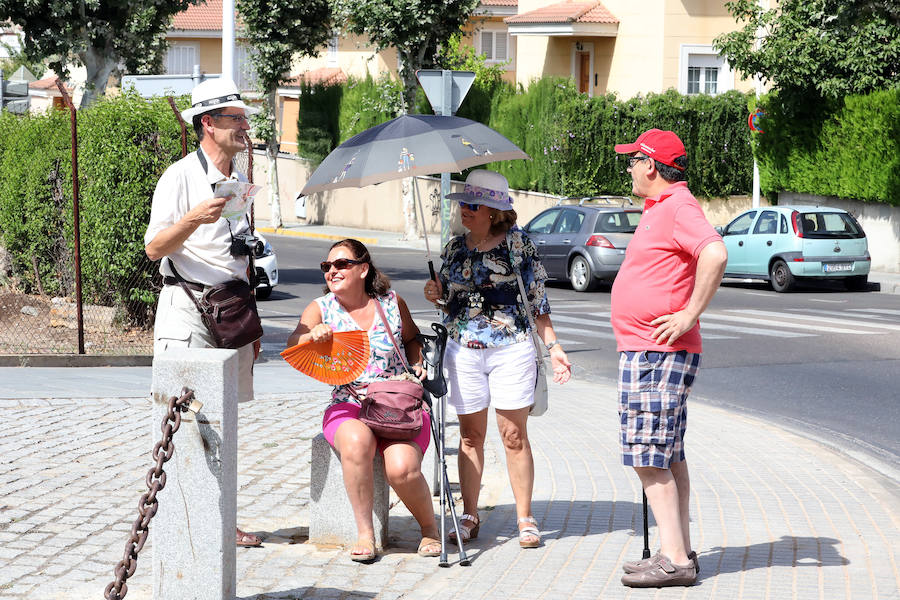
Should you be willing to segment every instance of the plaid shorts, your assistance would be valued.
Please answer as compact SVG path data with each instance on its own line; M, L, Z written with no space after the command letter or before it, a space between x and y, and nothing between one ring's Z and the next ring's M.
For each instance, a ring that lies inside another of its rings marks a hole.
M677 352L627 351L620 353L618 386L620 427L624 465L635 467L654 467L668 469L671 463L685 460L683 441L687 419L686 401L700 364L701 354L682 351Z

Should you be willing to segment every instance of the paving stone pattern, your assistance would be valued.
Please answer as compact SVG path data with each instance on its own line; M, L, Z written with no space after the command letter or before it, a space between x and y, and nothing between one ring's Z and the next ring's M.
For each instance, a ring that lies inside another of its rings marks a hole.
M472 567L438 568L436 560L417 557L418 531L412 518L399 503L391 509L391 548L372 565L350 563L344 549L306 543L310 439L321 429L322 393L265 396L239 408L238 523L266 538L263 549L238 549L237 595L242 600L321 598L347 600L372 598L449 599L677 598L776 599L900 599L900 488L896 482L815 442L759 421L698 403L692 403L687 448L693 483L693 539L703 567L699 584L691 588L632 590L620 586L621 561L641 556L641 490L635 474L619 464L614 392L610 386L573 382L552 391L550 415L529 421L537 472L533 508L544 535L543 548L522 551L516 542L515 509L495 428L489 430L479 538L469 548ZM79 599L100 598L122 553L150 463L149 452L159 432L148 427L149 401L137 399L0 400L4 436L0 440L0 598ZM149 544L129 584L128 599L150 599ZM455 456L450 456L450 477L455 481ZM651 547L655 547L656 530L651 519ZM457 429L450 422L447 430L453 440Z

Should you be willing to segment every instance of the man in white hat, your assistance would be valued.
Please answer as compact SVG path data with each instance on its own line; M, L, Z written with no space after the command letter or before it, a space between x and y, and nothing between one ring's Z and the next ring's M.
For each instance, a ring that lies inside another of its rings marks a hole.
M244 137L249 129L247 115L258 111L244 104L234 82L229 79L210 79L196 86L192 92L192 106L181 113L184 120L192 124L200 143L200 148L173 164L163 173L154 192L149 225L145 234L145 251L150 260L159 260L164 286L160 293L154 329L154 355L171 348L186 347L206 348L216 347L215 341L201 319L197 305L188 295L190 289L198 299L210 287L233 280L249 281L249 255L233 251L235 238L249 232L249 221L246 215L236 219L221 218L228 197L213 197L216 183L227 180L247 181L246 177L235 169L232 158L245 147ZM258 340L238 348L239 368L239 402L253 398L252 366L259 350ZM237 529L238 546L259 546L261 539Z

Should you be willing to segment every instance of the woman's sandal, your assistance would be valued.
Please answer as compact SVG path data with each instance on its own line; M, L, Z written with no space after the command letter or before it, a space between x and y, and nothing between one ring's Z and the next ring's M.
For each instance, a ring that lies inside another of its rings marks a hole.
M361 538L354 544L349 553L349 556L352 561L366 563L373 561L376 557L375 541L373 540Z
M519 529L519 543L521 548L536 548L540 546L541 541L540 532L537 526L537 522L532 516L518 518L518 523L525 523L530 524L523 528Z
M477 538L480 527L480 520L477 515L463 514L459 519L459 529L463 544L466 543L473 539ZM451 541L458 544L455 531L450 531L449 536ZM467 526L463 523L467 521L473 525Z
M441 544L440 540L426 536L423 536L417 550L418 555L424 557L435 557L440 555L441 551Z

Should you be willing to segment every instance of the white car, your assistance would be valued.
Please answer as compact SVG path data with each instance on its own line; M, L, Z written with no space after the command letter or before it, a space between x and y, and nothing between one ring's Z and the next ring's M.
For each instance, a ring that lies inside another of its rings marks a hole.
M259 231L255 231L255 235L262 243L262 251L256 253L254 258L256 274L259 281L256 288L256 299L263 300L269 298L273 289L278 283L278 274L277 259L273 247Z

